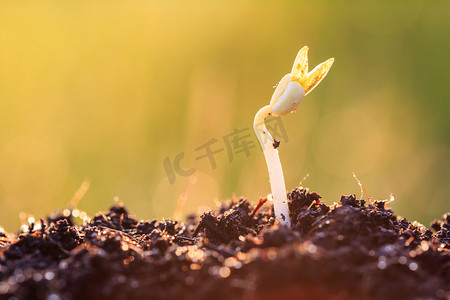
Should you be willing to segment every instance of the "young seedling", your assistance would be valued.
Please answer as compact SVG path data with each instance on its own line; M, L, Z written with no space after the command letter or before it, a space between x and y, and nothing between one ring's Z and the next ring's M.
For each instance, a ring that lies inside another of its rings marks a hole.
M278 84L272 97L269 105L263 107L256 113L253 127L263 150L268 169L276 219L282 224L290 226L289 210L285 184L282 168L277 149L279 145L279 141L274 140L265 125L264 121L268 115L278 116L282 116L295 111L298 105L305 95L312 91L320 82L324 78L334 62L334 58L331 58L317 66L310 72L308 72L308 47L304 46L299 52L295 60L291 73L285 75Z

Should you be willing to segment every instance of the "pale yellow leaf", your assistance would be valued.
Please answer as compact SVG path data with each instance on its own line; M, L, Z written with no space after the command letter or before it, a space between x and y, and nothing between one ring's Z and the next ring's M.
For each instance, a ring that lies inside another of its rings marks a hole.
M291 73L293 80L298 80L304 77L308 72L308 52L309 48L305 45L298 53L293 66Z
M316 67L304 77L300 78L299 82L303 87L305 90L305 95L307 94L314 89L327 74L331 67L334 61L334 58L331 58L326 61L320 64Z

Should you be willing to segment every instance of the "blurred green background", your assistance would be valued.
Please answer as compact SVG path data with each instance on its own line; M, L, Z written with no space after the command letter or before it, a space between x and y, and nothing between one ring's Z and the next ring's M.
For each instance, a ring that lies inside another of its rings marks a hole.
M85 177L90 179L90 188L78 206L90 214L107 209L117 195L138 218L170 218L180 195L187 199L184 213L203 211L234 194L247 196L253 202L270 192L266 167L262 153L254 147L249 156L237 152L231 163L225 150L214 155L218 167L213 168L207 159L195 160L202 152L194 150L212 139L218 139L213 148L225 147L222 138L235 130L251 127L255 111L269 102L274 86L290 69L298 50L304 45L310 46L310 67L314 66L330 57L335 57L336 61L327 77L301 104L297 112L282 119L290 140L280 146L280 153L288 189L295 187L307 172L311 175L303 185L319 193L328 205L338 201L341 194L361 193L352 175L353 170L373 198L386 199L392 191L396 199L390 206L400 215L426 224L450 209L450 75L450 4L449 0L345 1L128 1L0 1L0 224L13 232L19 227L19 212L29 213L39 218L57 209L65 208ZM163 165L164 159L173 160L178 153L186 153L181 167L197 169L192 178L180 176L170 185Z

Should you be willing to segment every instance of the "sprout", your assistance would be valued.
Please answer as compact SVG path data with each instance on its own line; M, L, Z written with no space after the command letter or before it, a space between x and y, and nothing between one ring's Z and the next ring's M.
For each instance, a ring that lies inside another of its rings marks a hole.
M295 60L291 73L284 76L278 84L272 97L269 105L263 107L256 113L253 127L263 150L268 169L276 219L282 224L290 226L289 209L284 178L277 148L279 144L270 134L267 129L264 122L268 115L278 116L282 116L295 111L298 105L305 95L314 89L326 75L335 60L331 58L319 65L308 73L308 47L304 46L299 52Z

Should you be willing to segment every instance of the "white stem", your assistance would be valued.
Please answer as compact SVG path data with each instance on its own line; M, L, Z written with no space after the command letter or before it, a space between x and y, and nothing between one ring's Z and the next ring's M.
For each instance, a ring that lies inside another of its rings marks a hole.
M274 205L274 209L276 218L283 225L290 226L289 210L285 184L281 163L279 158L278 151L273 144L274 141L267 129L264 122L266 118L272 111L272 106L268 105L260 109L255 116L253 127L263 150L268 169L271 188Z

